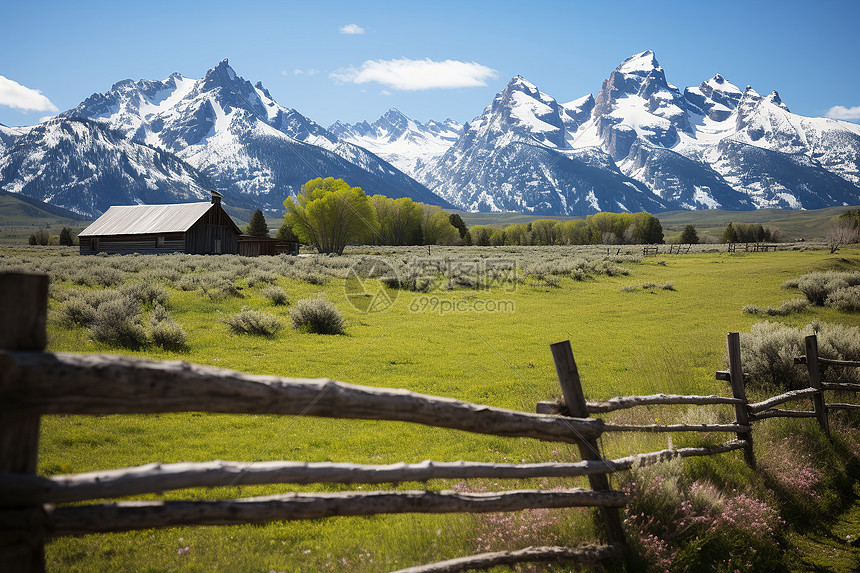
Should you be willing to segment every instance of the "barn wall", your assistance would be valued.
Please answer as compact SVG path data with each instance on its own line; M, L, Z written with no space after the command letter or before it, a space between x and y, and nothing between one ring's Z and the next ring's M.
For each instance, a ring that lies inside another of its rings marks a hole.
M194 225L187 232L185 238L185 252L192 254L238 254L238 246L237 235L232 226L207 224L204 217ZM221 239L221 248L220 253L216 253L216 239Z
M185 238L184 233L168 233L164 234L129 235L121 236L87 237L80 237L80 254L95 254L101 252L112 254L127 254L132 253L153 254L179 252L183 252L185 248ZM157 246L157 236L164 236L164 243L162 247Z

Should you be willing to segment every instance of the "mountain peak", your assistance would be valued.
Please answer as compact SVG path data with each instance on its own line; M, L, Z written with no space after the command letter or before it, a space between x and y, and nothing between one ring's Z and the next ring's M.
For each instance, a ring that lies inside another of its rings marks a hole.
M237 76L235 72L230 66L227 57L219 62L216 66L208 71L205 76L203 81L205 85L209 86L213 83L222 84L228 83L234 81Z
M528 91L533 91L537 90L537 86L531 82L521 75L518 74L511 79L508 84L508 88L513 88Z
M647 73L653 70L662 70L653 51L647 50L640 53L632 55L623 61L615 70L622 73Z
M763 99L784 110L789 111L788 107L782 102L780 97L777 91L773 90L770 94Z

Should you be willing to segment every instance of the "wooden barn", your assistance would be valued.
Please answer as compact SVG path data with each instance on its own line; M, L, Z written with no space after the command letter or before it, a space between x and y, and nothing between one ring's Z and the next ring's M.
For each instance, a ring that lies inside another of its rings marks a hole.
M239 252L238 241L241 231L221 206L221 195L213 191L211 202L159 205L112 206L99 218L79 234L80 254L111 253L139 253L152 254L178 252L193 254L235 254Z

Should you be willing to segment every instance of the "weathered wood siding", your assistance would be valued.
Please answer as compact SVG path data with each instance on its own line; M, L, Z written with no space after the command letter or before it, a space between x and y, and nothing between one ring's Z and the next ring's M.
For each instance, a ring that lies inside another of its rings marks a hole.
M119 235L103 237L80 237L80 254L95 254L101 252L112 254L120 254L135 253L152 254L178 252L185 252L185 233L162 233L160 234L132 235ZM163 245L159 246L158 237L164 237Z
M186 232L185 241L185 252L191 254L238 254L238 240L239 230L218 202ZM220 249L217 247L220 239Z

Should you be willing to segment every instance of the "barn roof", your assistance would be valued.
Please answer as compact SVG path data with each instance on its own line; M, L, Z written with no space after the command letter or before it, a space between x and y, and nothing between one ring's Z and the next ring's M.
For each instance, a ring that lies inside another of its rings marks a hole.
M129 235L158 233L185 232L190 228L215 205L209 202L157 205L111 206L104 214L78 235L81 236L96 236Z

